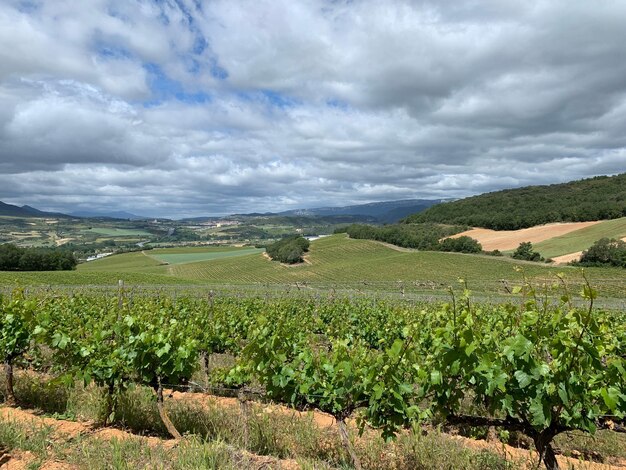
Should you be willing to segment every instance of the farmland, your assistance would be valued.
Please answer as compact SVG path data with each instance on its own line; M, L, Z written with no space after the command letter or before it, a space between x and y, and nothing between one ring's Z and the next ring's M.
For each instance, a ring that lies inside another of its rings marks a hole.
M504 257L437 252L424 252L396 248L382 243L368 240L354 240L340 234L313 241L303 264L288 266L269 260L257 249L229 247L190 247L152 250L119 254L79 265L77 271L53 273L28 273L6 272L0 273L0 283L4 285L116 285L118 278L130 285L173 285L206 286L223 289L288 289L297 286L302 289L322 291L333 289L356 293L421 294L447 296L448 286L456 286L462 277L476 295L508 295L514 286L522 283L523 275L538 282L557 282L557 274L561 273L577 289L581 282L580 269L567 266L552 267L541 263L520 262ZM591 282L601 291L603 301L613 298L624 298L626 294L623 271L616 268L594 268L586 270ZM176 256L179 264L165 264L160 256ZM202 260L197 257L209 257Z
M153 250L146 253L150 256L162 262L169 264L181 264L192 263L202 261L207 261L244 256L252 254L259 254L264 250L253 248L242 249L223 247L209 249L195 249L189 250L185 249L181 250Z
M149 237L153 235L151 233L144 230L131 229L117 228L97 227L93 228L86 229L86 232L94 233L111 237Z
M507 427L532 437L550 428L547 420L561 420L563 430L548 438L561 455L546 454L564 466L576 465L575 455L593 455L604 462L620 464L626 459L626 439L609 429L597 431L592 442L587 433L612 426L607 416L621 413L619 358L613 352L622 348L625 286L623 270L616 268L578 268L517 261L507 257L414 250L338 234L312 241L303 263L288 266L268 259L263 250L246 246L176 246L117 254L79 265L75 272L0 272L3 311L22 316L29 348L15 376L15 398L21 406L74 417L69 425L45 417L49 436L27 430L38 418L29 411L0 406L0 426L11 431L0 439L19 450L25 441L9 437L26 435L63 442L53 450L41 445L36 458L66 460L68 455L81 466L97 453L104 469L113 465L103 443L88 436L83 419L95 423L103 436L116 435L135 445L117 448L117 462L138 466L154 463L151 458L182 468L203 468L198 459L207 455L227 469L261 458L270 468L305 461L314 468L413 468L417 458L422 468L441 468L428 454L436 448L454 468L510 469L537 463L537 452L520 449ZM481 441L480 453L470 436L486 437L485 412L500 431L497 445ZM621 231L622 219L590 225L591 237ZM71 425L83 441L59 438L55 427ZM579 332L590 357L578 358L572 338ZM565 385L562 378L572 376L572 366L587 388ZM478 415L473 414L486 396L497 398L494 406ZM163 450L179 432L186 435L174 452ZM453 350L462 372L440 360ZM543 350L559 351L564 360L546 362ZM443 421L447 432L469 435L453 439L434 428ZM573 404L584 401L594 412L581 415ZM5 392L7 384L0 378L0 400L13 401ZM240 453L235 458L216 444L221 442ZM537 411L540 393L551 411ZM502 421L499 416L525 416L529 418ZM591 359L600 353L608 368ZM25 298L12 288L27 286ZM355 423L357 418L366 431L360 436ZM293 408L317 411L294 415ZM53 369L65 382L45 374ZM591 320L595 333L583 333ZM566 389L543 396L556 386ZM445 398L460 390L459 399ZM149 442L154 454L144 455ZM120 278L126 289L116 290ZM381 437L398 437L386 443ZM269 445L263 435L273 436Z
M556 273L563 273L578 284L581 272L576 268L566 267L555 268L540 264L520 262L506 258L450 253L398 250L374 241L348 239L343 234L312 241L310 252L304 264L290 267L271 262L259 254L239 258L172 266L169 271L174 277L214 284L278 284L303 283L313 286L320 285L351 288L363 291L378 290L404 290L424 292L446 292L448 285L456 285L459 278L464 278L475 292L490 293L504 293L503 279L513 284L520 282L521 274L514 269L520 265L528 278L556 281ZM599 287L606 295L624 297L624 288L623 273L617 269L596 269L588 271L592 279L605 279Z
M47 427L65 426L77 437L89 433L82 420L91 419L91 431L105 436L110 423L130 431L161 436L152 445L160 446L169 435L182 445L221 440L252 453L262 453L274 459L308 459L315 468L414 468L415 459L427 457L425 442L443 452L454 468L517 468L540 458L555 469L554 442L562 454L575 455L588 448L579 435L597 432L595 445L604 461L622 463L625 440L612 432L613 416L622 406L614 391L620 386L621 349L626 337L622 314L585 307L574 309L566 298L550 306L532 298L532 285L524 284L521 293L528 301L498 305L477 303L459 290L458 303L417 302L409 304L368 298L352 299L334 295L285 298L213 296L199 298L120 292L116 295L98 293L58 294L23 294L17 291L2 300L2 310L11 314L11 322L0 324L3 339L12 331L17 341L2 343L7 365L0 389L0 423L15 437L28 432L25 423L38 423L32 414L11 408L16 403L60 414L75 414L77 422L64 424L48 418ZM425 430L442 420L459 434L469 433L463 423L475 426L469 435L486 432L488 422L502 430L501 443L475 454L462 449L468 439L451 444L448 436ZM514 443L507 430L514 429L533 439L541 454L510 449L504 457L495 450ZM574 334L592 313L595 333L584 334L574 343ZM30 373L14 372L13 364L21 355L29 366ZM561 378L575 373L586 386L564 385ZM559 384L562 392L537 397L535 391ZM492 406L476 415L476 406L488 397L494 397ZM557 360L545 362L542 350L550 343ZM25 441L0 434L13 448L22 449ZM35 449L42 459L57 451L46 446ZM93 456L95 442L86 440L81 448ZM240 393L240 399L219 399L215 394ZM444 352L458 359L458 364L440 361ZM146 445L138 435L113 433ZM287 407L319 410L311 414L296 413ZM423 468L441 468L436 462L420 460ZM51 380L43 371L59 373L65 380ZM535 403L542 399L550 403L549 414ZM71 446L66 455L80 458L81 452ZM588 304L595 294L588 287L583 294ZM89 386L67 387L68 378ZM576 462L561 455L557 460L566 465ZM590 354L577 358L579 344ZM268 432L274 436L268 444L260 437ZM125 449L131 455L124 460L145 459ZM580 413L579 402L591 411ZM601 354L607 366L593 358ZM559 422L554 432L547 422ZM495 418L502 413L512 420ZM381 438L394 438L385 445ZM271 399L276 405L261 405ZM53 354L41 355L40 348Z
M626 217L612 220L602 221L596 224L559 236L543 241L534 245L535 250L541 253L544 257L549 258L585 250L591 246L596 241L602 238L622 238L626 237Z

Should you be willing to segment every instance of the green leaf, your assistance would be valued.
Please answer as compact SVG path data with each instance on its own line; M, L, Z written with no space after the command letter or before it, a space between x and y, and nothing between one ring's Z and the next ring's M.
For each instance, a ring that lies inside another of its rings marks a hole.
M525 372L520 370L519 370L514 373L514 375L522 389L526 388L531 382L532 381L532 377Z
M544 413L544 408L543 397L541 394L536 397L532 399L530 403L529 410L531 417L531 424L536 427L542 428L547 427L548 424L547 419Z
M614 411L616 410L619 398L619 391L613 387L606 388L604 387L599 391L602 397L604 402L610 411Z
M432 385L438 385L442 383L442 376L440 371L436 370L432 371L431 372L430 377L430 381Z

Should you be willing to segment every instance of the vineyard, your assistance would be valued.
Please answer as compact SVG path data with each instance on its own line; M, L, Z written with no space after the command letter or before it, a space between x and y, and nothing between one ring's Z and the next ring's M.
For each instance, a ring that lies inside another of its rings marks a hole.
M173 389L189 392L205 390L239 396L241 403L273 401L301 410L316 409L334 417L343 451L326 464L367 468L355 444L356 434L379 433L381 441L400 441L409 429L443 426L461 429L494 429L507 442L517 435L529 438L546 468L559 468L553 445L560 435L575 431L593 434L599 429L623 432L626 407L626 313L595 308L596 294L585 278L581 295L586 305L578 307L565 281L539 288L527 283L514 288L514 301L502 304L477 304L464 284L444 302L396 302L372 298L351 299L334 296L273 297L269 296L177 296L105 291L70 295L52 291L29 295L19 290L3 298L0 319L0 358L5 364L5 405L13 406L23 399L15 388L15 369L51 377L53 383L100 390L98 420L103 425L119 423L125 397L139 390L151 390L162 428L177 440L191 432L182 418L168 414L167 397ZM227 358L216 368L215 358Z

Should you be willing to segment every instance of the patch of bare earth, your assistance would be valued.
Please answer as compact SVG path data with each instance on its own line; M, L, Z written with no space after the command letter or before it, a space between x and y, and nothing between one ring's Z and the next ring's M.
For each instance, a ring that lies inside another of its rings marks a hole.
M5 454L5 458L0 461L0 470L26 470L33 467L32 466L36 463L37 459L33 453L29 451L21 451L17 450L9 454ZM39 470L79 470L79 468L73 465L53 460L49 460L38 466Z
M173 439L162 439L157 437L141 436L122 430L114 428L94 428L91 423L82 423L39 416L35 412L1 406L0 411L0 420L42 427L52 427L54 439L60 441L69 441L81 434L89 434L94 438L106 441L116 440L120 441L132 439L137 440L150 447L154 447L160 445L167 449L171 449L177 446L179 442ZM295 459L279 459L274 457L257 455L242 449L233 448L232 451L236 453L245 464L245 468L276 468L288 470L299 470L300 466ZM25 470L37 459L31 452L16 450L9 453L3 451L0 445L0 470ZM40 465L40 470L75 470L79 468L66 463L53 460L49 460ZM210 396L209 399L214 397L221 406L233 406L238 404L237 399L223 398ZM184 395L174 391L174 398L183 399Z
M483 440L479 440L458 436L453 436L454 439L459 441L466 447L476 450L486 450L500 455L508 461L513 461L522 469L529 470L537 468L537 452L519 448L504 444L498 441L490 442ZM561 455L557 455L557 460L559 464L560 468L570 468L582 470L617 470L626 468L626 461L621 461L615 465L602 463L581 461L573 458Z
M25 423L31 423L53 427L55 439L71 439L81 433L88 433L95 438L107 440L139 439L148 446L162 445L168 448L176 446L178 442L172 439L140 436L114 428L95 428L89 423L78 423L39 416L33 412L5 407L0 407L0 418ZM486 450L500 455L509 461L514 462L517 468L530 470L537 468L537 452L507 445L497 441L478 440L456 435L447 435L472 450ZM300 412L284 405L268 404L247 401L248 410L254 413L275 414L287 414L296 419L312 419L317 426L322 429L336 428L337 424L333 416L317 411ZM269 456L260 456L241 449L232 449L241 457L244 468L278 468L290 470L300 469L300 465L294 459L280 459ZM201 393L185 393L167 390L167 394L172 400L192 402L202 406L241 407L241 403L237 398L223 397ZM582 461L558 454L557 458L562 468L597 470L625 470L626 461L620 460L611 464ZM0 470L24 470L36 459L30 452L14 451L9 455L9 459L0 464ZM77 468L61 462L51 460L44 463L41 469L54 470L67 470ZM357 448L361 439L376 438L367 433L356 439ZM355 422L350 418L348 425L354 428Z
M506 231L497 231L489 229L479 228L475 228L452 236L449 238L457 238L463 236L468 236L477 240L482 245L484 250L511 250L517 248L521 242L526 242L537 243L578 230L594 225L601 221L592 221L590 222L555 223L537 226L518 230Z
M62 438L73 438L79 435L91 432L92 428L91 423L82 423L39 416L32 412L15 408L3 407L0 407L0 418L5 421L27 424L32 424L42 426L50 426L55 431L55 437Z
M401 247L399 246L384 242L377 241L375 242L396 251L405 252L418 252L419 250L412 248Z

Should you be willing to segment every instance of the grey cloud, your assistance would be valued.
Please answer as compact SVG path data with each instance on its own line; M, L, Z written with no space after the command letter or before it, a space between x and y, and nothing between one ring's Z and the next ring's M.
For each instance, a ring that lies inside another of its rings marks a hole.
M341 204L410 197L459 197L507 187L558 182L626 171L626 15L626 4L614 0L597 7L594 3L539 0L523 2L493 0L448 2L422 1L300 2L261 0L253 3L219 0L208 3L104 0L40 2L30 10L11 0L0 5L0 189L0 200L56 210L112 206L153 215L181 216Z

